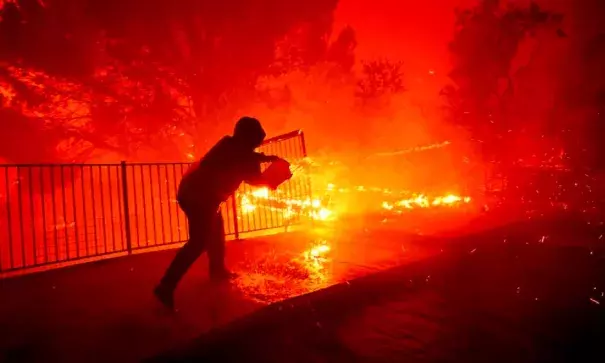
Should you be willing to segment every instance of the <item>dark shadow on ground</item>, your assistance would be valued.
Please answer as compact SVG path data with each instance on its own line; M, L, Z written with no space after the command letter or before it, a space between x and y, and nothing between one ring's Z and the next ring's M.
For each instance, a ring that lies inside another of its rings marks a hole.
M271 305L224 327L205 334L189 344L149 360L155 362L207 361L212 362L486 362L564 362L605 361L605 353L599 348L605 335L605 252L602 226L589 225L570 215L527 221L451 241L447 250L435 257L343 283L324 290Z

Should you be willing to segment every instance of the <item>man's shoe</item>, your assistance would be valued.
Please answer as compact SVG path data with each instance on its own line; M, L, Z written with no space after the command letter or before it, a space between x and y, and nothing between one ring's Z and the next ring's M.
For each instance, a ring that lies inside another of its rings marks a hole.
M218 281L231 280L237 278L238 276L237 274L225 269L215 272L211 272L209 277L213 280Z
M154 290L154 294L155 296L159 301L163 305L167 308L172 311L174 311L174 295L173 291L166 289L161 286L157 286Z

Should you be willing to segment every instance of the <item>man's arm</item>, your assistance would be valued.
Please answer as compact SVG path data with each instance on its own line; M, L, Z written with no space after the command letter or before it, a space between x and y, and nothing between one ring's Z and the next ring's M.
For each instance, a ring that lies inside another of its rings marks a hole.
M253 162L252 163L250 172L244 182L253 186L260 187L270 187L269 183L264 177L261 171L261 164L267 162L272 162L278 160L279 158L275 156L270 155L266 155L263 153L254 152Z
M255 152L256 159L257 159L259 163L272 162L278 161L279 160L283 160L283 159L277 156L271 155L267 155L263 153L259 153Z

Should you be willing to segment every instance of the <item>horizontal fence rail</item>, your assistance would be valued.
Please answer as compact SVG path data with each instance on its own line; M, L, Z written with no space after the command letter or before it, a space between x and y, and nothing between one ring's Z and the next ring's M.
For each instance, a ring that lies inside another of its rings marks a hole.
M129 254L135 251L146 251L183 243L188 239L187 221L176 200L177 188L190 163L123 163L117 164L4 165L0 165L0 199L3 207L0 211L0 273L22 270L111 255ZM226 235L236 239L251 233L287 227L301 222L311 211L311 188L308 176L296 174L276 191L242 185L222 206ZM306 155L304 135L300 130L264 141L259 151L283 157L296 166Z

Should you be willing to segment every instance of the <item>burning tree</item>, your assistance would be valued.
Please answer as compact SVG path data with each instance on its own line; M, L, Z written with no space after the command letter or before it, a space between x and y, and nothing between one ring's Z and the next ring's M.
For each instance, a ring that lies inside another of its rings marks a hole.
M309 2L290 3L276 0L257 2L231 0L222 2L189 0L174 2L157 2L150 6L148 1L134 0L81 1L77 0L16 0L0 3L0 119L3 128L0 138L0 157L8 163L73 162L113 162L120 160L172 161L195 157L207 146L205 142L230 129L234 118L249 110L250 104L256 101L256 81L262 74L270 74L276 58L276 43L302 25L313 30L309 35L309 42L301 45L308 63L312 64L316 51L314 44L321 43L330 31L332 13L337 1L314 0ZM54 195L83 195L92 211L115 216L109 206L120 202L105 189L105 198L95 198L91 187L80 187L86 183L95 184L97 192L101 186L118 185L119 177L115 167L84 167L68 168L47 166L34 168L9 167L0 190L0 197L12 211L19 210L19 196L26 191L44 206L31 207L32 218L46 230L62 230L75 223L76 214L44 221L44 208L55 208ZM103 222L88 213L79 220L90 226ZM154 201L161 197L157 184L150 196ZM148 182L141 177L130 182L140 187ZM0 214L3 223L9 213L5 208ZM5 222L0 228L3 237L8 226ZM95 199L101 206L91 204Z
M604 58L602 28L603 18L599 2L569 2L564 31L561 26L564 16L543 10L533 2L527 6L511 5L503 6L497 1L483 1L478 7L457 12L458 24L453 42L449 45L455 64L450 76L454 83L442 91L449 102L450 114L454 122L469 129L481 146L485 157L509 183L511 195L524 203L531 201L553 206L564 205L568 209L572 205L585 213L602 201L602 182L593 171L602 160L602 118L604 86L601 65Z
M523 115L532 109L532 105L521 105L522 98L516 95L524 85L523 74L529 64L517 68L512 66L517 60L519 48L526 39L531 38L541 40L543 36L563 35L559 27L563 16L543 11L535 2L526 7L515 5L502 5L498 0L485 0L472 9L458 10L456 14L457 20L454 38L449 47L454 65L450 75L453 84L444 88L442 94L447 100L451 118L453 122L469 130L480 143L487 160L510 161L515 157L506 151L513 149L511 143L529 124L544 121L528 119Z
M405 91L403 69L403 62L384 59L378 59L365 62L362 65L362 70L356 85L355 95L356 99L356 111L364 117L370 120L376 119L385 114L392 112L393 101L393 97L401 94ZM363 123L358 130L357 137L361 148L370 148L377 146L375 138L377 134L381 134L381 129L386 127L380 122L370 122Z
M79 1L75 0L22 0L4 3L0 15L0 45L3 50L0 60L0 88L3 122L17 127L5 127L2 137L7 141L29 134L32 146L28 152L4 142L3 157L11 161L70 160L88 160L96 150L113 150L121 157L167 157L180 160L186 153L197 154L206 140L216 136L223 120L230 120L248 106L253 97L257 76L268 73L275 59L275 44L293 29L304 25L310 29L308 42L302 45L308 63L313 63L317 47L329 32L336 1L315 1L292 4L274 0L258 3L236 0L218 2L181 1L177 3L163 2L152 5L140 0Z
M602 65L605 61L605 36L603 30L605 19L602 9L603 3L597 0L589 0L580 2L570 2L569 16L570 21L568 42L565 55L561 60L557 70L561 85L557 90L556 99L556 107L553 111L553 121L557 129L564 134L565 147L576 165L604 170L605 164L605 152L602 140L605 135L605 76Z
M391 95L405 91L403 79L402 62L395 62L384 59L370 61L366 62L362 65L361 77L358 81L356 95L364 106L373 105L382 107L386 101L387 104Z

